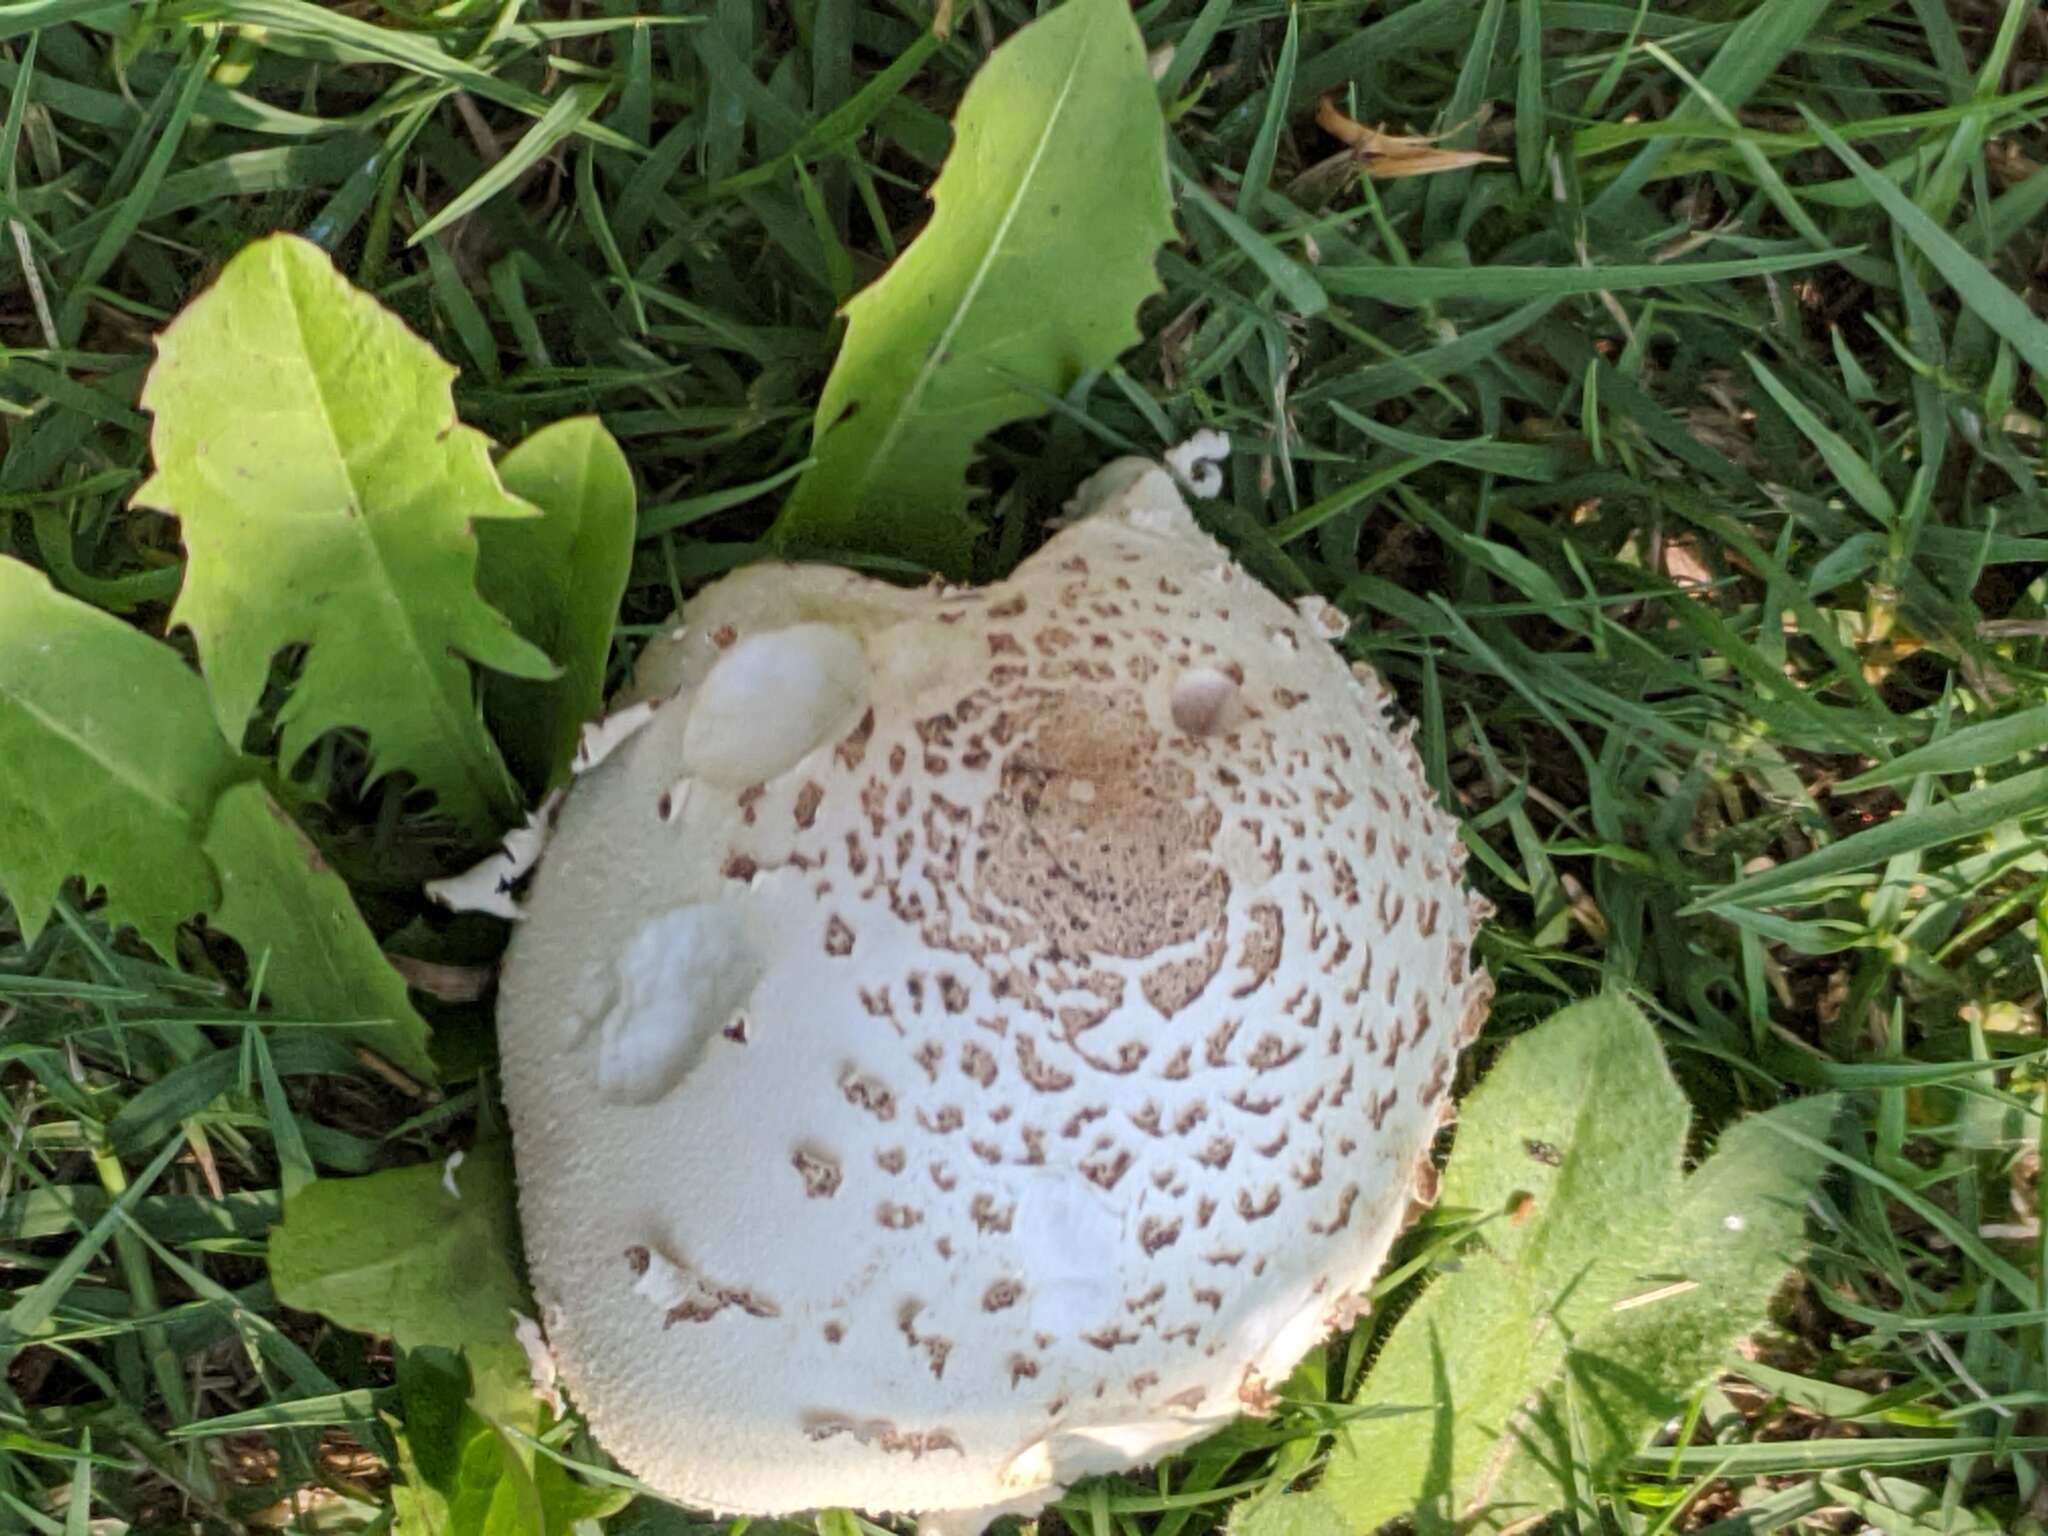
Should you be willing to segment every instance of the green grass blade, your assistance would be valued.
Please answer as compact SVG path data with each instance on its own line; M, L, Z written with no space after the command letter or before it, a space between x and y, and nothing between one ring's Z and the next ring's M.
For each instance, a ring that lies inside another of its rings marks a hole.
M2012 289L1988 271L1980 261L1922 211L1901 189L1879 174L1852 147L1803 105L1800 111L1824 144L1840 158L1869 196L1889 216L1897 230L1955 290L1959 298L1986 322L1994 333L2006 339L2038 374L2048 375L2048 325Z
M515 184L559 144L583 126L602 103L609 89L605 85L585 82L570 86L504 156L495 162L412 234L407 243L416 244L468 215Z
M1684 909L1693 913L1733 905L1759 906L1811 884L1866 869L1901 854L1933 848L2031 818L2048 817L2048 769L2032 769L1999 782L1973 789L1910 817L1902 817L1856 833L1819 850L1732 883Z

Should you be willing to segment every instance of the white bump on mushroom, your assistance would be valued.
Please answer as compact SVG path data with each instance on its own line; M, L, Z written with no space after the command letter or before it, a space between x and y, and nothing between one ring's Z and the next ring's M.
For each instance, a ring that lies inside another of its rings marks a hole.
M1123 1246L1123 1224L1119 1214L1096 1187L1084 1181L1038 1169L1029 1177L1008 1181L1019 1194L1016 1219L1009 1236L1016 1252L1033 1255L1025 1296L1025 1328L1032 1334L1072 1339L1114 1324L1122 1294L1115 1276L1101 1260Z
M682 763L688 773L725 786L737 787L777 777L837 730L851 725L865 699L866 665L859 639L841 625L807 623L742 637L721 655L692 698L682 744Z
M1185 1419L1160 1419L1113 1425L1092 1426L1063 1431L1051 1437L1047 1448L1055 1482L1064 1486L1085 1477L1123 1470L1137 1463L1159 1459L1162 1446L1178 1446L1194 1438Z
M1174 686L1170 707L1173 722L1178 729L1191 736L1204 737L1215 735L1232 728L1242 719L1243 711L1238 702L1239 685L1233 677L1213 667L1194 667L1184 672Z
M760 978L764 960L750 935L743 914L729 906L701 904L675 909L640 926L618 961L616 993L600 1024L596 1080L599 1097L612 1104L645 1105L670 1092L741 1009Z
M998 1512L1032 1513L1078 1475L1152 1460L1252 1409L1370 1285L1411 1206L1413 1172L1447 1113L1456 1058L1480 1025L1489 983L1470 952L1480 909L1465 898L1455 822L1435 810L1411 742L1382 716L1390 696L1198 530L1168 470L1124 459L1091 478L1071 503L1078 519L1002 584L963 593L898 589L826 567L750 566L693 597L680 636L648 646L627 698L673 700L570 795L503 971L498 1018L528 1257L562 1379L609 1452L672 1500L760 1515L835 1505L917 1514L959 1536Z
M1192 525L1192 517L1171 476L1166 472L1155 467L1149 468L1133 485L1122 506L1123 515L1134 528L1149 532L1169 533Z
M1056 521L1055 527L1066 528L1101 513L1122 508L1136 484L1158 469L1153 462L1142 457L1128 456L1111 461L1085 480L1063 505L1061 518Z
M664 1314L696 1294L700 1288L698 1277L687 1271L656 1248L642 1246L627 1251L628 1264L637 1271L631 1287L634 1294L648 1302Z
M1146 458L1128 457L1115 460L1086 480L1064 507L1067 526L1106 514L1118 515L1136 529L1157 533L1192 532L1195 524L1171 471Z

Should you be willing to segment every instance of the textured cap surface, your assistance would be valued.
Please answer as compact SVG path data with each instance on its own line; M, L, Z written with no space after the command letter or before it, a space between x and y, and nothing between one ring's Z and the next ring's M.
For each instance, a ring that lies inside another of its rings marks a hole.
M1156 466L1121 460L1084 488L1085 515L1001 585L904 592L831 568L753 567L717 583L645 657L632 694L657 704L652 719L570 794L502 981L500 1030L529 1258L560 1375L604 1444L635 1474L678 1499L727 1511L782 1512L833 1504L918 1513L1035 1505L1078 1476L1154 1458L1270 1401L1271 1386L1329 1327L1350 1320L1410 1207L1461 1045L1477 1027L1490 989L1468 954L1479 914L1462 887L1455 824L1435 807L1377 680L1331 648L1329 613L1291 609L1231 564Z

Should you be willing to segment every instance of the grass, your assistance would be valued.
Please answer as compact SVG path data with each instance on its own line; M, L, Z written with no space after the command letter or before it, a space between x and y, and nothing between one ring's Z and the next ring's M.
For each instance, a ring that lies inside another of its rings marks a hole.
M1183 241L1166 253L1142 348L991 444L985 573L1011 565L1086 467L1218 425L1237 446L1209 525L1279 591L1330 596L1359 620L1350 643L1393 681L1499 911L1483 950L1500 986L1490 1043L1605 984L1624 985L1654 1015L1706 1126L1819 1086L1851 1096L1806 1263L1771 1328L1631 1479L1563 1517L1583 1531L2043 1531L2047 1487L2048 1310L2037 1196L2044 1087L2042 897L2048 877L2048 500L2043 494L2048 18L2028 0L1409 0L1149 0L1138 14L1163 59ZM807 444L810 408L835 347L834 308L914 234L963 81L1029 8L983 0L938 42L923 0L318 6L299 0L12 0L0 6L0 542L87 599L158 631L179 575L172 525L124 506L147 461L136 395L153 330L255 233L305 231L462 366L463 413L503 442L574 410L600 411L636 461L644 531L615 661L698 583L748 560ZM456 1088L424 1101L308 1028L248 1013L216 946L193 932L175 971L105 929L81 894L33 947L0 915L0 1528L44 1533L384 1529L378 1410L392 1406L382 1347L275 1307L261 1257L284 1182L435 1157L489 1111L487 1014L439 1006ZM355 795L352 743L320 757L329 847L393 951L439 967L488 964L497 934L427 915L417 890L453 853L387 794ZM1222 1520L1234 1495L1311 1467L1320 1420L1294 1407L1151 1476L1091 1483L1051 1517L1091 1536L1189 1536ZM1324 92L1350 117L1502 157L1432 177L1371 181L1313 119ZM700 1525L644 1498L610 1528L652 1534ZM1365 1358L1361 1338L1320 1364L1334 1397ZM1411 1278L1448 1254L1427 1226L1404 1249Z

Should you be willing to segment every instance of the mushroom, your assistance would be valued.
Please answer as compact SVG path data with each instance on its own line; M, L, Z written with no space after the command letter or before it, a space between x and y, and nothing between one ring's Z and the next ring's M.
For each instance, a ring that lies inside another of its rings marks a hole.
M569 794L506 962L499 1005L503 1069L533 1281L561 1381L615 1457L666 1496L726 1513L785 1513L835 1504L924 1515L955 1529L1040 1506L1077 1477L1151 1461L1275 1400L1274 1386L1317 1339L1354 1319L1395 1235L1433 1186L1429 1156L1459 1052L1481 1024L1491 985L1469 952L1484 907L1463 888L1461 847L1376 676L1333 650L1328 605L1291 608L1245 575L1195 524L1168 470L1122 459L1083 486L1076 519L1006 581L981 589L900 590L834 568L756 566L726 577L689 604L685 624L647 649L626 700L646 721Z

